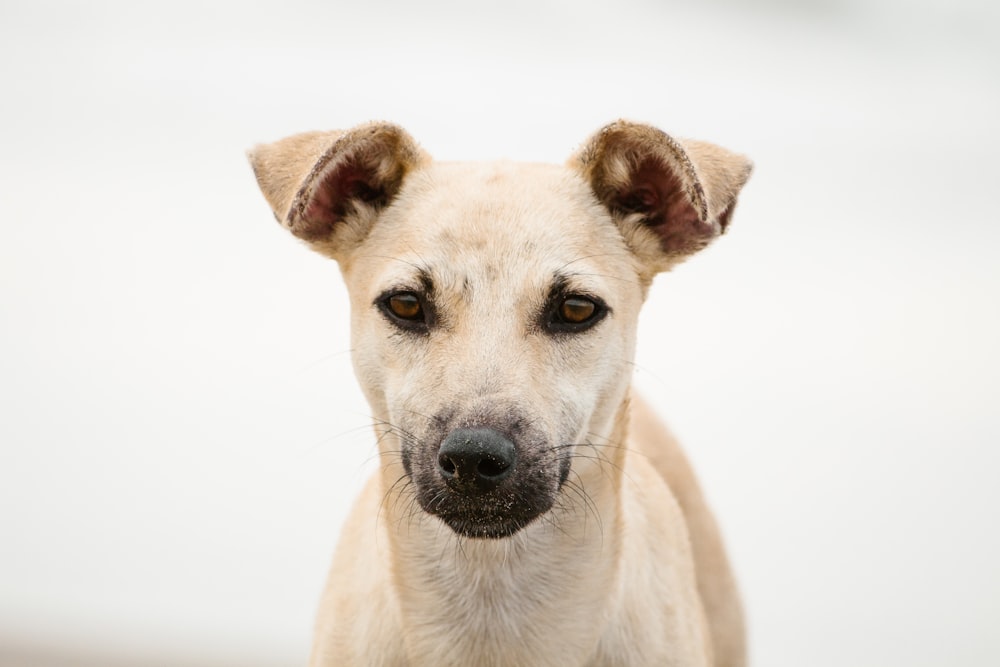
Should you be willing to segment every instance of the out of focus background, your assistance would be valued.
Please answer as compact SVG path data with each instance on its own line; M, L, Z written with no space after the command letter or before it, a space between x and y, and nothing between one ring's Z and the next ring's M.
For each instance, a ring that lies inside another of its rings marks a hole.
M594 129L619 116L652 123L678 136L707 139L750 155L757 163L728 235L709 250L656 282L643 318L635 381L685 441L720 519L746 596L754 664L760 667L994 666L1000 663L1000 277L997 184L1000 179L1000 5L982 0L784 0L681 2L512 0L477 7L470 2L165 2L5 0L0 7L0 659L2 667L273 667L305 664L317 599L342 518L375 460L366 407L350 370L346 297L334 263L311 254L275 223L243 158L246 147L297 132L387 118L404 126L437 158L563 161Z

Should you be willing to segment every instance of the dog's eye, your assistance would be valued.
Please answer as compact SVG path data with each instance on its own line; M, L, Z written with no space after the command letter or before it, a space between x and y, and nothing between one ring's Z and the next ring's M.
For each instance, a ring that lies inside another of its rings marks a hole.
M548 327L551 332L579 332L589 328L601 320L608 311L607 307L599 299L578 295L570 295L559 298L552 306L548 320Z
M568 297L560 303L559 312L560 319L564 322L571 324L581 324L593 317L597 309L597 305L592 301L578 297Z
M424 293L403 289L393 289L385 292L377 298L373 304L389 322L398 328L410 332L424 334L428 332L436 319L434 315L433 303Z
M424 316L423 308L419 298L415 294L407 292L403 292L390 295L384 302L386 307L394 316L407 321L424 321Z

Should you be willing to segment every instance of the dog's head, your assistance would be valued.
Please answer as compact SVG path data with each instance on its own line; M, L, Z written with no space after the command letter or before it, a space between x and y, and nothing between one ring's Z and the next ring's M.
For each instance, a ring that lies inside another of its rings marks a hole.
M253 149L249 156L260 186L279 222L316 250L338 260L352 299L353 359L357 375L376 416L384 464L401 465L421 507L465 537L508 537L553 507L568 479L596 466L619 444L608 441L619 408L628 394L638 312L653 275L688 257L726 230L739 191L751 171L748 160L710 144L676 140L650 126L617 121L596 133L564 166L508 163L444 163L432 161L401 128L379 122L344 131L298 135Z

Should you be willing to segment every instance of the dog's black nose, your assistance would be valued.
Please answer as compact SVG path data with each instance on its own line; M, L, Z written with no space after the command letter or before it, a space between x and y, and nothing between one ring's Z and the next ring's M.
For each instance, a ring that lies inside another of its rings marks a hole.
M439 449L438 464L440 473L450 486L463 493L483 493L494 489L513 472L516 459L515 445L506 436L490 428L461 428L453 431L445 438Z

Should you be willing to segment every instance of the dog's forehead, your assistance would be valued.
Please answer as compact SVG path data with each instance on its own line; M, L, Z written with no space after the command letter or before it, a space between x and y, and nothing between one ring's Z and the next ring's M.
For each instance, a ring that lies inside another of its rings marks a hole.
M434 163L412 175L366 243L433 270L442 267L482 273L508 272L521 268L536 274L550 274L558 268L573 265L580 269L588 265L610 269L609 265L618 263L624 271L631 267L631 258L620 235L605 209L600 206L582 178L567 168L556 165L494 162L490 163Z

